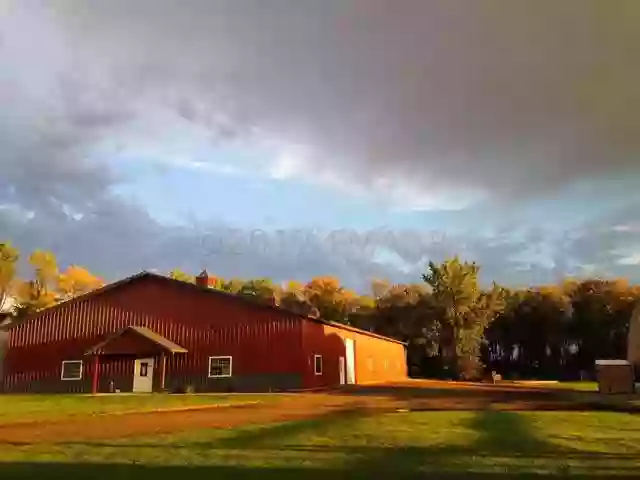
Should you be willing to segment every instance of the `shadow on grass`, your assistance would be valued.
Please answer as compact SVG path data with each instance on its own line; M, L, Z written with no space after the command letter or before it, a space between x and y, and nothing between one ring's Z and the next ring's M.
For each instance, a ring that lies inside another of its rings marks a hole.
M491 454L514 455L532 454L539 455L545 453L560 453L557 446L538 436L526 418L513 412L500 412L484 411L474 416L468 426L480 435L473 446L473 450L483 453Z
M600 453L560 447L538 436L530 423L524 417L513 412L495 411L481 411L462 425L476 432L478 436L471 445L439 445L431 447L413 446L394 448L369 448L367 452L354 451L348 447L343 447L340 451L353 453L354 458L360 458L351 466L356 470L368 470L393 474L409 474L417 472L440 475L444 472L474 476L481 475L488 469L494 470L491 474L497 477L522 478L532 474L533 468L541 469L553 475L562 477L569 474L573 478L591 478L595 475L602 476L616 475L616 478L637 478L640 458L637 454ZM589 468L588 475L583 476L575 474Z
M212 448L223 449L272 449L284 440L310 432L315 432L321 429L326 429L350 422L357 418L362 418L366 415L353 408L349 408L324 414L314 418L297 421L292 421L261 427L257 429L241 430L231 437L225 438L207 445Z
M356 446L335 444L331 445L297 444L297 437L325 430L329 435L332 428L347 423L360 416L354 411L342 411L313 419L237 431L233 436L207 442L190 442L166 445L169 450L179 449L194 450L195 460L204 452L215 455L209 459L214 465L200 466L148 466L132 463L126 464L0 463L0 478L68 478L115 479L174 478L178 476L191 479L208 478L277 479L398 478L501 479L540 478L534 471L544 471L546 476L581 478L605 477L638 478L638 456L625 454L602 454L559 447L540 437L525 417L513 412L489 411L479 412L460 426L476 431L477 437L471 445L443 445L398 447L372 445ZM265 459L264 465L259 467L216 465L215 451L222 453L220 459L225 459L224 451L242 451L257 459ZM297 463L285 468L286 456L282 452L308 452L312 467L300 467ZM342 456L347 459L342 470L329 465L323 469L315 466L324 453ZM56 445L80 445L93 448L108 447L134 448L141 447L164 447L156 444L81 443L76 442ZM378 443L384 445L385 438L381 437Z
M64 464L42 463L0 463L0 473L3 479L31 479L35 478L58 479L82 479L107 480L132 479L141 480L148 479L159 480L180 478L189 479L238 479L261 480L281 480L302 479L306 480L347 479L364 479L381 478L380 473L371 469L357 471L350 469L343 470L315 468L257 468L214 466L167 466L159 467L121 464ZM477 480L506 479L526 479L549 478L550 475L494 472L488 473L458 472L440 472L435 475L428 475L428 478L459 480L466 479ZM413 472L401 471L393 475L393 479L421 479L426 477L424 472ZM586 475L570 475L575 479L588 479L594 476ZM637 478L637 475L617 475L616 478Z
M174 441L168 445L159 444L157 440L153 441L127 441L123 443L116 441L66 441L54 442L58 446L76 446L94 448L122 448L126 449L145 448L150 448L166 446L172 449L205 450L276 450L282 448L290 449L290 446L282 447L282 441L307 433L335 427L367 416L368 413L352 408L326 413L309 419L285 421L278 423L256 426L240 427L234 430L231 436L203 441L188 440L184 442ZM18 447L38 445L40 442L6 442L5 444Z
M472 386L457 386L453 383L448 387L429 386L379 385L370 385L344 386L329 392L342 395L361 396L380 396L401 399L412 398L450 398L481 399L489 401L530 400L564 400L570 398L571 391L556 389L532 388L487 384L480 384Z
M632 398L625 398L621 396L603 396L597 392L541 387L529 387L505 384L482 384L461 386L451 383L449 387L400 385L387 385L347 386L338 388L328 392L332 394L355 396L370 396L385 397L403 401L427 400L432 402L426 410L448 410L457 402L462 402L469 410L481 410L496 404L521 404L517 410L541 410L594 411L607 411L633 413L640 413L640 405L634 403Z

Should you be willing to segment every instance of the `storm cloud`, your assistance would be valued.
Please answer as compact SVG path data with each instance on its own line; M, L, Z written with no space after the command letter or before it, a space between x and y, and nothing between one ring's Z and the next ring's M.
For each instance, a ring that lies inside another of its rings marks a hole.
M149 135L140 126L154 125L154 139L184 123L204 133L212 144L230 139L300 149L305 154L270 167L275 176L328 182L405 203L410 207L433 208L488 200L498 206L548 195L577 182L639 173L640 125L635 116L640 107L640 43L639 4L633 1L417 0L250 0L24 1L0 0L0 206L0 225L23 245L49 247L116 276L132 265L143 268L174 266L180 257L192 268L204 263L203 231L162 226L141 208L112 195L120 178L110 164L110 152L134 148ZM602 219L570 234L560 231L552 243L534 228L524 236L447 238L447 242L425 241L420 232L403 233L391 246L379 245L399 258L376 261L375 251L345 248L333 254L323 234L304 241L308 252L287 260L253 243L239 256L217 254L216 261L224 274L259 275L261 271L280 279L332 271L352 278L388 274L398 279L414 277L427 259L465 252L487 266L487 275L512 279L523 271L523 283L537 267L542 282L592 263L606 270L633 253L633 230L615 228L635 217L634 202L617 219ZM519 259L519 253L539 247L551 259L539 265ZM104 249L104 266L90 254L94 248ZM217 235L231 235L223 226L207 229Z
M634 156L640 148L640 125L634 115L640 106L640 65L636 60L640 47L640 28L634 20L640 12L637 2L485 0L479 2L406 0L250 1L190 1L186 9L184 2L144 1L85 2L82 9L61 2L54 15L83 68L100 68L107 77L156 103L177 103L179 113L189 120L216 128L223 118L240 133L255 129L274 140L309 147L309 161L317 168L336 169L371 188L382 190L395 182L421 189L465 189L492 197L510 197L546 192L576 180L639 167Z

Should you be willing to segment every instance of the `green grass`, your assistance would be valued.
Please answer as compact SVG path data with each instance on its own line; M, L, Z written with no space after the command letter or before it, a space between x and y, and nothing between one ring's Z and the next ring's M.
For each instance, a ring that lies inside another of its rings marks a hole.
M620 413L528 412L483 411L479 412L426 412L394 413L363 416L356 413L330 415L312 420L225 430L202 430L176 435L97 442L63 442L51 444L0 445L0 478L92 478L96 479L141 478L240 478L271 479L304 478L422 478L427 474L432 478L525 478L532 475L570 475L575 478L612 477L623 475L633 478L640 472L640 417Z
M556 388L572 390L592 392L598 392L598 383L589 381L576 381L574 382L559 382L555 384L549 384L548 386L551 388Z
M523 381L518 381L515 383L525 386L534 386L551 389L570 390L590 392L598 392L598 382L586 381L551 382Z
M628 394L616 394L610 395L598 393L598 383L587 381L577 381L575 382L560 382L552 384L545 384L545 388L562 390L576 393L571 393L571 398L577 401L588 401L594 404L616 408L629 409L631 408L636 409L640 408L640 393Z
M80 395L0 395L0 425L18 422L63 419L73 416L112 413L119 413L131 411L151 411L160 409L223 404L234 402L263 401L270 401L275 397L266 395L226 395L222 394L200 395L143 394L127 395L104 395L100 396Z

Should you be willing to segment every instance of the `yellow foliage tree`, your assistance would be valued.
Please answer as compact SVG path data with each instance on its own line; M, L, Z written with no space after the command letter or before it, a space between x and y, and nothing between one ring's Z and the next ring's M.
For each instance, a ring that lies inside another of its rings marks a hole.
M37 283L36 288L44 292L48 292L54 289L59 275L57 261L55 256L51 251L35 250L30 256L29 261L35 271L35 282Z
M10 243L0 243L0 312L2 312L8 300L8 298L15 284L16 270L17 261L19 260L19 252L16 248L12 247Z
M305 297L311 304L317 308L322 318L333 321L344 323L348 323L348 315L356 309L358 304L355 293L342 287L338 279L334 277L315 277L305 285L304 290Z
M220 290L222 290L231 293L238 293L242 288L245 282L243 279L233 278L229 280L222 282Z
M246 281L236 294L256 299L267 304L276 305L280 303L281 290L279 285L274 284L269 278L260 278Z
M169 272L169 277L175 280L177 280L190 283L194 283L195 281L195 277L186 273L179 269L175 269Z
M57 299L56 290L58 278L58 271L57 260L52 252L40 250L35 250L28 259L35 272L35 276L34 280L28 281L17 281L15 290L20 306L21 313L30 313L50 306L56 303Z
M76 296L84 294L101 287L105 284L101 279L93 275L86 269L80 266L72 265L64 272L59 275L58 280L58 290L65 299L77 297Z
M283 290L281 295L280 304L282 307L300 314L314 317L318 317L319 313L316 307L313 306L305 296L305 287L302 283L290 280Z
M23 313L31 313L51 306L55 304L57 300L55 292L43 290L40 286L36 279L31 281L18 281L16 285L15 292L20 305L20 311Z

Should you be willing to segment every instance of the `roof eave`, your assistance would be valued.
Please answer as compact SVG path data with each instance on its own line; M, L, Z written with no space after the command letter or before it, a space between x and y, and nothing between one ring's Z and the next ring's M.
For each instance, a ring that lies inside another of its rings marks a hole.
M164 352L172 354L183 353L188 353L188 350L180 346L145 327L141 327L132 325L118 331L113 334L87 351L84 356L101 355L100 350L110 343L112 341L120 337L126 332L131 331L151 342ZM153 337L145 333L142 329L147 330L153 334ZM160 337L161 341L154 337Z

